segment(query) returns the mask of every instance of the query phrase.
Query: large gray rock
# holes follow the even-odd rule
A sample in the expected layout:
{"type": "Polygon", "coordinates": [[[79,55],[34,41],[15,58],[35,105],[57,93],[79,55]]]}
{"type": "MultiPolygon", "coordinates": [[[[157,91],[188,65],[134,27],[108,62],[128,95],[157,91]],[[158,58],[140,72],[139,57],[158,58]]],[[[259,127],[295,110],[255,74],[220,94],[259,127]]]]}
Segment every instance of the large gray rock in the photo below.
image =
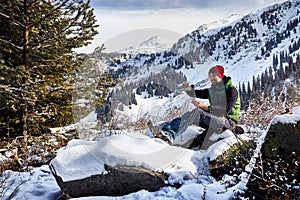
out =
{"type": "Polygon", "coordinates": [[[252,175],[247,186],[248,187],[247,196],[251,198],[260,199],[299,199],[300,195],[300,115],[282,115],[274,118],[265,138],[265,141],[262,146],[261,151],[261,160],[258,159],[252,175]]]}
{"type": "Polygon", "coordinates": [[[150,191],[155,191],[162,187],[166,185],[167,175],[142,168],[143,167],[130,167],[126,166],[114,167],[107,167],[106,165],[106,169],[109,173],[102,175],[94,175],[83,179],[64,182],[61,177],[55,174],[55,169],[51,168],[55,178],[63,193],[63,196],[70,197],[99,196],[117,196],[124,195],[144,189],[150,191]]]}
{"type": "Polygon", "coordinates": [[[197,166],[202,159],[200,155],[196,156],[194,151],[176,146],[172,146],[158,139],[154,139],[138,133],[123,133],[123,134],[106,137],[98,141],[71,140],[66,147],[59,150],[56,156],[49,164],[52,171],[59,185],[64,193],[72,197],[95,196],[109,195],[110,196],[123,195],[144,189],[150,191],[155,191],[166,184],[171,179],[173,185],[177,181],[187,177],[194,178],[191,175],[198,173],[197,166]]]}

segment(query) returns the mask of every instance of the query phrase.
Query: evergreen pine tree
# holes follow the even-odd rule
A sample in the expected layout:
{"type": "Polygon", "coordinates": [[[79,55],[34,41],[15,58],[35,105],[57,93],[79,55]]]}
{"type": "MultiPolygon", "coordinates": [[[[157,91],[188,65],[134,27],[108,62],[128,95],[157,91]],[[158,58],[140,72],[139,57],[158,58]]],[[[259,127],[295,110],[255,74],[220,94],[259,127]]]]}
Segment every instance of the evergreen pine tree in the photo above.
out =
{"type": "Polygon", "coordinates": [[[251,98],[252,94],[250,83],[251,82],[248,82],[247,87],[247,102],[249,102],[251,98]]]}
{"type": "MultiPolygon", "coordinates": [[[[1,85],[0,96],[5,97],[4,101],[1,101],[0,122],[7,124],[8,119],[14,126],[12,131],[16,134],[40,133],[41,130],[50,126],[59,126],[69,124],[72,119],[71,110],[72,88],[74,71],[78,68],[80,61],[75,58],[74,49],[88,44],[97,33],[97,28],[95,16],[89,0],[55,0],[51,1],[45,0],[24,0],[20,1],[0,0],[0,43],[1,47],[0,52],[1,65],[0,84],[1,85]]],[[[7,129],[12,127],[2,127],[2,130],[7,129]]]]}

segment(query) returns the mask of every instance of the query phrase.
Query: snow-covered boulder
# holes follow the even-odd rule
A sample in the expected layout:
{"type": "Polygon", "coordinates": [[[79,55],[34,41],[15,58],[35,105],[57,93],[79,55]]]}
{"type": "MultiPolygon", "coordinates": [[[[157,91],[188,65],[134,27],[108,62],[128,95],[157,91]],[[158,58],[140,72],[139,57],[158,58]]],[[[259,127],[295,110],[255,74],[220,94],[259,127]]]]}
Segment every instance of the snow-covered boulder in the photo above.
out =
{"type": "Polygon", "coordinates": [[[201,162],[202,157],[197,154],[192,150],[187,149],[175,146],[171,146],[159,139],[150,138],[144,135],[136,133],[125,133],[123,134],[110,136],[97,141],[71,140],[67,146],[59,151],[54,159],[50,162],[50,167],[62,191],[72,197],[99,195],[122,195],[137,191],[144,189],[151,191],[157,190],[161,187],[171,182],[175,183],[176,181],[185,179],[197,173],[197,168],[201,162]]]}
{"type": "MultiPolygon", "coordinates": [[[[207,177],[210,175],[209,168],[209,160],[213,160],[228,149],[239,140],[235,137],[228,133],[221,135],[224,139],[215,142],[205,150],[196,151],[178,146],[180,143],[189,138],[186,134],[172,146],[161,140],[156,138],[152,138],[139,133],[125,133],[118,135],[114,135],[102,138],[97,141],[74,140],[70,141],[66,147],[59,150],[56,157],[51,161],[50,166],[52,172],[61,188],[63,193],[71,197],[92,196],[98,195],[99,196],[118,196],[140,191],[154,191],[163,189],[163,186],[183,186],[188,183],[196,183],[200,175],[207,177]]],[[[250,138],[241,136],[241,139],[247,140],[250,138]]]]}
{"type": "Polygon", "coordinates": [[[287,114],[276,116],[271,122],[261,149],[261,160],[257,162],[253,172],[253,174],[248,183],[248,196],[252,197],[272,199],[298,199],[300,195],[300,119],[300,115],[296,112],[300,108],[294,109],[292,115],[287,114]]]}

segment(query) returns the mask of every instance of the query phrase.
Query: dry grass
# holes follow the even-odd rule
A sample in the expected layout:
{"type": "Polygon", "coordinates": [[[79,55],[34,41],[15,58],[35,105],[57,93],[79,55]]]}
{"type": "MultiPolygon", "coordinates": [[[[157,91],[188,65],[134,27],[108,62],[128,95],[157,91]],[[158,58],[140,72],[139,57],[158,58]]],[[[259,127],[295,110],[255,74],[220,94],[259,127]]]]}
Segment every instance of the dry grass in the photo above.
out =
{"type": "Polygon", "coordinates": [[[1,139],[0,148],[6,150],[2,154],[2,156],[7,158],[4,161],[0,162],[0,174],[6,170],[23,171],[27,171],[33,167],[42,166],[40,165],[46,164],[53,158],[54,158],[58,149],[66,145],[67,143],[72,137],[69,138],[63,135],[59,134],[48,134],[41,136],[21,136],[11,139],[1,139]]]}
{"type": "Polygon", "coordinates": [[[255,99],[251,100],[249,106],[246,111],[242,113],[241,120],[241,124],[242,124],[249,127],[258,127],[262,129],[266,129],[269,124],[276,114],[277,115],[286,114],[290,114],[292,109],[300,104],[296,101],[284,102],[281,101],[285,94],[283,92],[279,95],[278,100],[275,101],[269,97],[264,97],[264,94],[262,94],[260,99],[255,99]]]}

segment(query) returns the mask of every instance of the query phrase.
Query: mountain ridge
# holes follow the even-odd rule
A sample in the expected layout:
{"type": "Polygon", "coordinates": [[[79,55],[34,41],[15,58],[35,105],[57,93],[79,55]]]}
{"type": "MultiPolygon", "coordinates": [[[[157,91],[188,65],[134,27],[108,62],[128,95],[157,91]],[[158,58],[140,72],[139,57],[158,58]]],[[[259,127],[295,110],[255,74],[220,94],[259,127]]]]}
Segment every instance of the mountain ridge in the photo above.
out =
{"type": "MultiPolygon", "coordinates": [[[[127,57],[120,62],[115,63],[109,67],[112,73],[117,77],[121,74],[128,79],[130,79],[126,73],[131,69],[137,67],[143,72],[146,64],[149,68],[160,65],[171,67],[184,73],[188,76],[190,73],[186,70],[192,68],[196,69],[205,75],[207,71],[212,65],[217,64],[224,65],[227,73],[235,79],[235,83],[251,81],[253,76],[257,76],[264,72],[266,68],[272,65],[272,55],[284,50],[288,52],[290,44],[298,40],[299,27],[300,10],[299,1],[288,1],[280,4],[276,4],[249,14],[227,25],[208,30],[203,33],[198,29],[186,35],[178,40],[170,50],[166,50],[150,54],[139,54],[131,58],[127,57]],[[241,77],[242,73],[245,76],[241,77]]],[[[291,53],[299,53],[298,49],[291,53]]]]}

